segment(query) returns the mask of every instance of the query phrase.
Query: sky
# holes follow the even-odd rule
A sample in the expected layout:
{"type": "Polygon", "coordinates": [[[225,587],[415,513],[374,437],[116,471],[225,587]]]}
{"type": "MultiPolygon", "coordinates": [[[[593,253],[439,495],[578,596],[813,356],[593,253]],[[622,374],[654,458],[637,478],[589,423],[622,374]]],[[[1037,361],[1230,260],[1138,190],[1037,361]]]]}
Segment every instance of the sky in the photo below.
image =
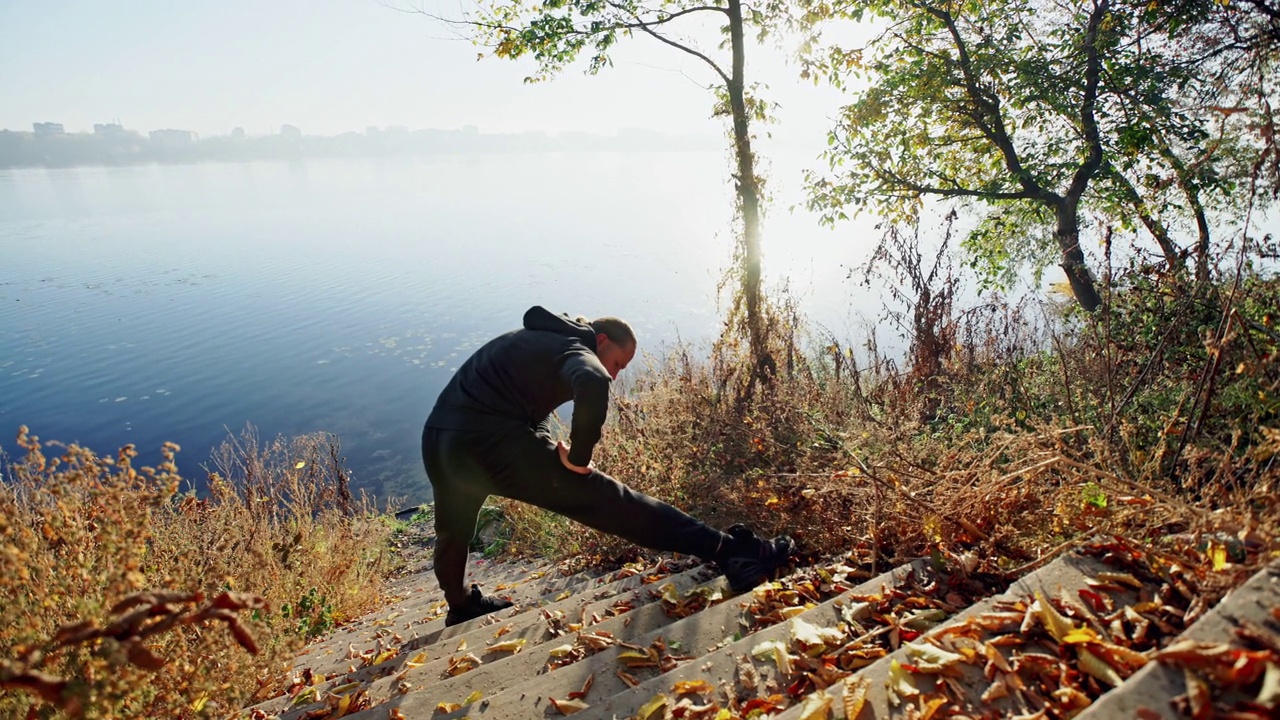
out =
{"type": "MultiPolygon", "coordinates": [[[[719,134],[723,121],[710,118],[709,72],[695,59],[643,36],[620,42],[614,66],[593,77],[574,66],[550,83],[524,84],[532,64],[492,58],[477,60],[478,49],[427,16],[403,12],[376,0],[222,0],[196,3],[152,0],[0,0],[0,128],[30,130],[32,122],[62,122],[69,132],[92,130],[92,124],[117,120],[133,130],[179,128],[217,136],[242,126],[249,134],[265,134],[291,123],[307,134],[325,135],[397,124],[414,129],[477,126],[484,132],[577,131],[611,134],[625,127],[679,133],[719,134]]],[[[841,97],[835,91],[800,82],[783,49],[764,46],[748,53],[748,76],[768,83],[766,97],[780,104],[772,142],[783,146],[819,148],[841,97]]],[[[450,0],[424,0],[415,6],[450,15],[459,7],[450,0]]]]}

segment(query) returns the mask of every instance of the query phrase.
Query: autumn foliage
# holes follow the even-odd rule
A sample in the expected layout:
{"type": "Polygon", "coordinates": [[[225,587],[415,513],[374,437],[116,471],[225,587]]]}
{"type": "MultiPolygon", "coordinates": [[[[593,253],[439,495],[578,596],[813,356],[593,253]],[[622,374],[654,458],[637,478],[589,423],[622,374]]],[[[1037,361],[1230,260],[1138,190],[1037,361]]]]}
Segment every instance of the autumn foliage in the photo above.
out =
{"type": "Polygon", "coordinates": [[[17,439],[26,456],[6,465],[0,492],[0,681],[0,717],[219,717],[243,705],[305,643],[316,624],[354,616],[376,605],[387,559],[383,548],[389,527],[373,516],[373,507],[349,494],[333,438],[310,436],[261,444],[251,431],[230,440],[214,456],[219,471],[208,475],[208,493],[198,498],[177,471],[177,447],[168,443],[157,467],[134,467],[135,449],[128,445],[115,456],[101,456],[76,445],[60,447],[57,455],[24,428],[17,439]],[[304,611],[299,600],[309,596],[326,599],[304,611]]]}

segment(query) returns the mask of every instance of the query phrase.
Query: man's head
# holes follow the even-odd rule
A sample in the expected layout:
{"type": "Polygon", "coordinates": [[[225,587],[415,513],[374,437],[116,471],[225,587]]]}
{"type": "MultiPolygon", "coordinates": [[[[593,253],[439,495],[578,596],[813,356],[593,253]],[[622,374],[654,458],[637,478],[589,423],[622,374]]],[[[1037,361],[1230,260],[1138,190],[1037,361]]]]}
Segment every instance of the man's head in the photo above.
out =
{"type": "Polygon", "coordinates": [[[629,364],[636,354],[637,342],[634,332],[627,322],[615,317],[602,317],[589,323],[596,334],[597,356],[612,378],[616,380],[617,376],[629,364]]]}

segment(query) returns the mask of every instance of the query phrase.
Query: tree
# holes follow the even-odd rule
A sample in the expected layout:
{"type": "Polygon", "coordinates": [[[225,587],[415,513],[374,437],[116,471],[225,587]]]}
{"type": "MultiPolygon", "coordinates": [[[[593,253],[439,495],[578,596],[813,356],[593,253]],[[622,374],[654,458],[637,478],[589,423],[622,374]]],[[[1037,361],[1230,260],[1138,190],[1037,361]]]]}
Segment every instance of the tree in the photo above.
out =
{"type": "Polygon", "coordinates": [[[870,84],[856,92],[830,136],[828,159],[835,177],[810,176],[811,204],[831,222],[844,216],[846,208],[878,210],[892,219],[914,218],[924,197],[961,198],[989,208],[964,243],[975,264],[993,276],[1042,249],[1035,239],[1050,236],[1078,304],[1091,312],[1102,302],[1081,246],[1081,221],[1087,207],[1107,219],[1146,227],[1170,272],[1180,276],[1190,244],[1197,257],[1197,275],[1207,275],[1210,251],[1206,196],[1227,197],[1238,174],[1227,170],[1232,155],[1224,149],[1239,131],[1214,133],[1202,108],[1215,92],[1178,40],[1174,26],[1151,15],[1149,4],[1102,0],[1066,0],[1054,3],[1031,0],[870,0],[848,11],[851,17],[870,15],[888,26],[865,50],[831,48],[820,66],[832,82],[849,88],[856,79],[870,84]],[[1198,228],[1195,243],[1179,243],[1174,231],[1188,223],[1198,228]]]}
{"type": "Polygon", "coordinates": [[[764,105],[750,95],[745,78],[745,57],[748,25],[763,39],[784,12],[785,3],[773,2],[762,8],[746,7],[741,0],[664,0],[657,8],[632,0],[546,0],[540,3],[523,0],[481,0],[476,12],[461,19],[441,19],[470,29],[472,41],[490,48],[494,56],[510,59],[531,56],[538,64],[538,74],[526,82],[550,78],[585,53],[589,55],[588,72],[595,73],[610,64],[609,54],[619,38],[642,33],[696,59],[711,71],[718,99],[717,114],[729,115],[735,162],[734,179],[741,225],[735,257],[738,291],[734,304],[742,303],[752,356],[756,359],[757,373],[767,375],[774,365],[765,346],[761,302],[761,184],[752,147],[751,122],[764,119],[764,105]],[[691,41],[674,39],[674,29],[708,18],[720,24],[721,33],[727,37],[728,63],[714,58],[691,41]]]}

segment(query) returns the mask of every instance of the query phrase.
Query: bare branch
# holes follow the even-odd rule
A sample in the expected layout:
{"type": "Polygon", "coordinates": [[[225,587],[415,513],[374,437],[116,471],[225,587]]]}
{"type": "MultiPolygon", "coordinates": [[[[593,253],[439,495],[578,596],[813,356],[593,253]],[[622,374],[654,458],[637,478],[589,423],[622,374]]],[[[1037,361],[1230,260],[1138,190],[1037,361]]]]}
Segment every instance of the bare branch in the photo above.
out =
{"type": "MultiPolygon", "coordinates": [[[[652,27],[669,21],[674,18],[692,11],[709,9],[724,12],[723,8],[707,7],[700,7],[687,10],[673,15],[658,22],[646,23],[633,14],[638,22],[625,26],[629,29],[639,29],[668,45],[700,59],[719,75],[727,86],[731,81],[729,75],[711,58],[697,50],[670,39],[654,31],[652,27]]],[[[628,12],[625,8],[614,2],[609,2],[610,7],[623,12],[628,12]]]]}

